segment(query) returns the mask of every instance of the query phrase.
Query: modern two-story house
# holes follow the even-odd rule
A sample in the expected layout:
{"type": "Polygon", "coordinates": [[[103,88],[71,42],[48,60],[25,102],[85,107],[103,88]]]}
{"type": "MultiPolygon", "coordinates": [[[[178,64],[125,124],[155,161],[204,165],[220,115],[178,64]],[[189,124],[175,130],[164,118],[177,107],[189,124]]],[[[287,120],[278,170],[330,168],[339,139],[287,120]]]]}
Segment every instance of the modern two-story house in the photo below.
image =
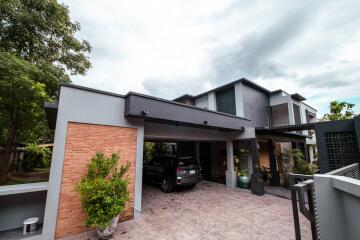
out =
{"type": "MultiPolygon", "coordinates": [[[[305,124],[316,120],[316,110],[303,102],[305,98],[298,94],[289,94],[282,90],[270,91],[246,79],[241,79],[194,96],[186,94],[173,100],[168,100],[132,92],[122,95],[74,85],[62,85],[58,104],[45,104],[49,125],[55,129],[54,147],[44,217],[43,238],[48,239],[59,238],[79,233],[86,230],[83,224],[84,215],[81,209],[79,198],[74,189],[74,185],[81,179],[91,158],[97,150],[109,154],[120,150],[121,163],[130,162],[131,166],[129,171],[131,199],[122,218],[130,218],[141,212],[143,152],[144,141],[159,141],[177,143],[180,153],[193,154],[202,166],[204,179],[225,183],[227,187],[236,187],[236,170],[246,169],[251,173],[260,171],[260,168],[269,168],[275,175],[281,173],[281,153],[286,149],[297,147],[303,150],[309,162],[313,157],[313,147],[315,143],[312,133],[304,129],[305,124]]],[[[273,185],[280,185],[280,178],[273,178],[273,185]]]]}

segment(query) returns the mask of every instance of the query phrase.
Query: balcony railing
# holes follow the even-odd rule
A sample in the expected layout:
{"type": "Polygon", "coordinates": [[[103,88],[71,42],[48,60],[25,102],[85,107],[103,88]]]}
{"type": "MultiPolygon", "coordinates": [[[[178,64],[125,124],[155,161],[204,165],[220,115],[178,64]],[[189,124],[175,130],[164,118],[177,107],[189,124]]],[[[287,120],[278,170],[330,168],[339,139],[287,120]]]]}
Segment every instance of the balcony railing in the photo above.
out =
{"type": "Polygon", "coordinates": [[[301,240],[301,232],[299,220],[299,212],[307,218],[311,224],[312,240],[319,239],[321,235],[326,239],[353,239],[352,236],[359,236],[360,230],[356,227],[352,227],[352,225],[346,223],[352,220],[352,214],[360,211],[360,181],[360,172],[359,163],[355,163],[334,171],[324,174],[319,174],[314,176],[295,174],[289,174],[289,180],[291,192],[293,210],[295,233],[296,240],[301,240]],[[352,198],[348,201],[346,196],[352,195],[352,198]],[[336,231],[330,226],[337,226],[336,231]],[[316,183],[316,190],[314,187],[314,180],[316,183]],[[321,212],[326,213],[321,217],[321,212]]]}

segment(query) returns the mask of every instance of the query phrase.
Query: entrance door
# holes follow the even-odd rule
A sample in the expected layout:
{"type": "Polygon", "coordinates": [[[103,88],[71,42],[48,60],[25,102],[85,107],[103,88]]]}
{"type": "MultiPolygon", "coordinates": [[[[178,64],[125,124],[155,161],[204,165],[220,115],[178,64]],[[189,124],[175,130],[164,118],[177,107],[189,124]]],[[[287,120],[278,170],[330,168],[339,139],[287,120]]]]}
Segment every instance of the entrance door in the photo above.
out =
{"type": "Polygon", "coordinates": [[[226,176],[225,177],[226,165],[226,142],[200,142],[200,164],[202,168],[203,178],[206,180],[212,181],[225,184],[226,176]]]}

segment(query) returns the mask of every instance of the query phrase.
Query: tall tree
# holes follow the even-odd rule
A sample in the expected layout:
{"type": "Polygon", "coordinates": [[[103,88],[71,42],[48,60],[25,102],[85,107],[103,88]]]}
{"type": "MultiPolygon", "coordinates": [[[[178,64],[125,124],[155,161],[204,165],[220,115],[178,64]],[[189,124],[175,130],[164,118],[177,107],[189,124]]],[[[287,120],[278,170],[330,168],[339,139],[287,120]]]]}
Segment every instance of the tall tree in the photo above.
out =
{"type": "Polygon", "coordinates": [[[350,119],[356,116],[353,109],[355,105],[355,104],[345,102],[331,101],[329,107],[330,113],[325,114],[323,118],[326,120],[334,121],[335,120],[341,120],[350,119]]]}
{"type": "Polygon", "coordinates": [[[87,41],[78,39],[75,35],[80,29],[80,23],[71,20],[67,6],[60,4],[55,0],[1,0],[0,5],[0,36],[1,70],[0,79],[1,83],[0,98],[1,103],[0,110],[0,142],[5,148],[5,157],[0,164],[0,174],[4,167],[10,163],[10,153],[15,146],[17,142],[42,137],[48,130],[45,124],[43,105],[44,100],[56,101],[58,96],[59,84],[70,82],[70,75],[85,74],[91,65],[88,58],[91,48],[87,41]],[[29,121],[25,112],[38,121],[36,122],[29,121]],[[25,101],[19,98],[19,93],[23,94],[25,101]],[[32,107],[25,111],[24,106],[32,107]],[[40,102],[40,95],[45,96],[40,102]]]}
{"type": "Polygon", "coordinates": [[[0,110],[1,108],[0,122],[5,136],[6,136],[4,144],[5,149],[3,161],[0,162],[0,183],[4,183],[10,171],[11,164],[10,160],[11,156],[11,151],[10,151],[15,144],[17,132],[31,128],[42,118],[42,105],[44,101],[48,100],[48,96],[45,90],[45,84],[34,81],[33,79],[40,80],[47,77],[34,65],[11,54],[3,52],[0,52],[0,110]]]}

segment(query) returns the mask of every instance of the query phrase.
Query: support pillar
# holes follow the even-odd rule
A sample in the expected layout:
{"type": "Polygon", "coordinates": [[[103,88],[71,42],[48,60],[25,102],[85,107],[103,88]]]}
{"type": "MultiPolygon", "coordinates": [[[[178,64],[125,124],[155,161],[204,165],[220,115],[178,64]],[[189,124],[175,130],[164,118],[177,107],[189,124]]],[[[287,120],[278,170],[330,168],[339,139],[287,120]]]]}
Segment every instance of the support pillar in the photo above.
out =
{"type": "Polygon", "coordinates": [[[308,163],[312,162],[310,160],[309,149],[308,144],[307,146],[306,142],[302,143],[304,144],[304,151],[305,159],[308,163]]]}
{"type": "Polygon", "coordinates": [[[280,186],[280,178],[279,173],[277,169],[277,165],[275,151],[275,144],[274,140],[270,139],[269,141],[268,139],[269,158],[270,162],[270,170],[271,174],[270,183],[272,186],[280,186]]]}
{"type": "Polygon", "coordinates": [[[259,151],[258,145],[256,140],[255,138],[250,140],[250,146],[252,158],[253,172],[253,174],[251,174],[251,188],[252,194],[259,195],[259,196],[264,195],[264,184],[260,170],[260,166],[259,151]]]}
{"type": "Polygon", "coordinates": [[[252,161],[252,165],[253,173],[256,174],[260,173],[260,166],[259,151],[257,142],[255,138],[250,140],[250,146],[252,161]]]}
{"type": "Polygon", "coordinates": [[[194,145],[195,158],[199,166],[200,166],[201,162],[200,164],[200,145],[199,141],[196,141],[194,145]]]}
{"type": "Polygon", "coordinates": [[[227,162],[226,181],[226,186],[232,188],[236,187],[236,173],[234,169],[234,165],[233,146],[233,141],[231,140],[227,140],[226,143],[227,158],[227,162]]]}

